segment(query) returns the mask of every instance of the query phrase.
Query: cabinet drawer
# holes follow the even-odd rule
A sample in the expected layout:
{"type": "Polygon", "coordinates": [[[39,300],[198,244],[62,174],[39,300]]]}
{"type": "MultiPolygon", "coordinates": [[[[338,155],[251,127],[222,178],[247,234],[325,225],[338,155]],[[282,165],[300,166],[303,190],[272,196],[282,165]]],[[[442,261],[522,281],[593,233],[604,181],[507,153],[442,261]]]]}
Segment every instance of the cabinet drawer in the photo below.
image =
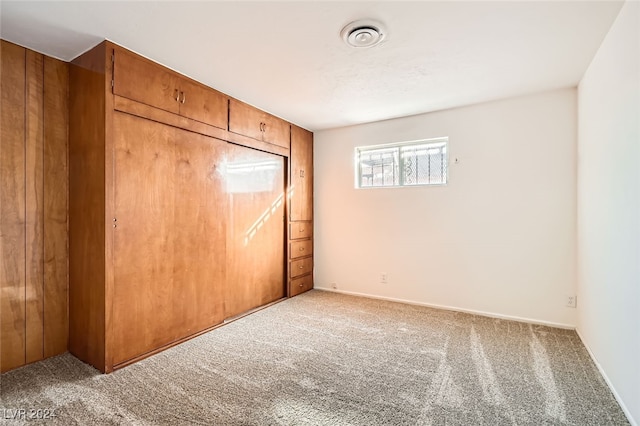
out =
{"type": "Polygon", "coordinates": [[[310,256],[309,258],[305,258],[298,260],[292,261],[290,264],[290,277],[292,278],[310,273],[313,269],[313,260],[310,256]]]}
{"type": "Polygon", "coordinates": [[[307,256],[313,253],[313,240],[303,240],[301,241],[290,242],[290,259],[294,259],[307,256]]]}
{"type": "Polygon", "coordinates": [[[295,296],[309,290],[313,288],[313,275],[308,275],[303,277],[295,279],[290,281],[289,288],[289,293],[290,297],[295,296]]]}
{"type": "Polygon", "coordinates": [[[290,227],[289,238],[293,240],[294,239],[311,238],[313,229],[312,222],[291,222],[290,227]]]}

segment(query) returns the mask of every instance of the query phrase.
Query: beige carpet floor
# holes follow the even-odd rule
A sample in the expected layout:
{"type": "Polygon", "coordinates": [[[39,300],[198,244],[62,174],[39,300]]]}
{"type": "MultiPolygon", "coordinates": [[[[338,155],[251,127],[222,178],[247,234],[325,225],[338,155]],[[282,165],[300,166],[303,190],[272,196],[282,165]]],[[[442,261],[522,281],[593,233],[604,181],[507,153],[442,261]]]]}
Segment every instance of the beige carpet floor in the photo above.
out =
{"type": "Polygon", "coordinates": [[[35,424],[29,420],[8,420],[18,410],[53,409],[57,416],[41,424],[78,425],[175,425],[190,424],[251,425],[624,425],[628,422],[575,332],[465,314],[323,292],[315,290],[275,305],[234,322],[109,375],[103,375],[67,354],[6,373],[1,376],[1,424],[35,424]]]}

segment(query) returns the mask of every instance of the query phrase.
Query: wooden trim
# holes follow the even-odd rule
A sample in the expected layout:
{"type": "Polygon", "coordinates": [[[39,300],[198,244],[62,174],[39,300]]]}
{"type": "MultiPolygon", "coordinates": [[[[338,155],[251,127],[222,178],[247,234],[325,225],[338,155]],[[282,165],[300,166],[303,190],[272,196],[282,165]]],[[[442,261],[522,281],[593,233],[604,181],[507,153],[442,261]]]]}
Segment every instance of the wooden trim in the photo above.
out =
{"type": "Polygon", "coordinates": [[[104,293],[103,298],[104,308],[104,368],[106,373],[113,371],[113,343],[114,339],[112,323],[113,313],[113,293],[114,286],[113,255],[114,239],[113,218],[115,214],[115,157],[114,143],[112,135],[113,131],[114,101],[113,90],[111,83],[114,79],[114,45],[107,41],[102,54],[104,58],[104,68],[102,72],[104,76],[104,181],[104,237],[104,293]]]}
{"type": "Polygon", "coordinates": [[[290,150],[280,146],[260,141],[191,119],[119,96],[113,94],[113,108],[117,111],[122,112],[168,125],[192,132],[215,138],[239,145],[289,158],[290,150]]]}
{"type": "Polygon", "coordinates": [[[258,150],[267,152],[289,158],[290,154],[290,149],[277,145],[261,141],[238,134],[232,132],[228,132],[228,136],[225,140],[229,142],[258,150]]]}
{"type": "Polygon", "coordinates": [[[105,372],[105,332],[105,204],[105,92],[105,42],[73,61],[70,67],[69,130],[69,336],[69,351],[80,359],[105,372]]]}

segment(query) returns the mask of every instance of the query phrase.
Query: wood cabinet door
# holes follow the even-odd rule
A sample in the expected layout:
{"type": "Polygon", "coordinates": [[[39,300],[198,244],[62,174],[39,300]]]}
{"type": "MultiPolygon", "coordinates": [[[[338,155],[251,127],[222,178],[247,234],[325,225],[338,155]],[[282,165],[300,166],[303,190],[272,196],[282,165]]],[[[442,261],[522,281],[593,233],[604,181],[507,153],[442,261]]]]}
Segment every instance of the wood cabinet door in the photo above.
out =
{"type": "Polygon", "coordinates": [[[285,121],[258,109],[234,99],[230,99],[229,104],[229,131],[286,148],[289,148],[290,140],[290,124],[285,121]]]}
{"type": "Polygon", "coordinates": [[[261,123],[264,121],[265,113],[248,105],[234,99],[230,99],[229,104],[229,131],[246,136],[259,140],[262,140],[262,128],[261,123]]]}
{"type": "Polygon", "coordinates": [[[313,133],[295,126],[291,126],[291,185],[290,189],[291,193],[290,204],[290,220],[295,221],[309,221],[313,219],[313,133]]]}
{"type": "Polygon", "coordinates": [[[114,81],[113,93],[117,95],[171,112],[178,114],[180,106],[179,99],[178,77],[172,72],[157,64],[122,49],[114,49],[114,81]]]}
{"type": "Polygon", "coordinates": [[[113,255],[114,283],[112,302],[113,363],[118,364],[173,342],[222,321],[223,312],[222,283],[224,279],[225,223],[220,217],[225,205],[219,161],[226,146],[223,142],[140,118],[116,112],[114,118],[115,186],[114,251],[113,255]]]}
{"type": "Polygon", "coordinates": [[[214,90],[189,81],[185,79],[181,79],[179,83],[180,91],[180,114],[186,117],[227,130],[228,121],[228,110],[227,97],[221,93],[214,90]]]}
{"type": "Polygon", "coordinates": [[[227,257],[227,280],[225,290],[225,317],[229,318],[285,296],[284,185],[284,157],[230,144],[225,169],[225,184],[228,200],[227,257]]]}
{"type": "Polygon", "coordinates": [[[289,148],[290,140],[290,124],[287,122],[274,116],[265,114],[266,116],[263,122],[263,141],[267,142],[287,148],[289,148]]]}

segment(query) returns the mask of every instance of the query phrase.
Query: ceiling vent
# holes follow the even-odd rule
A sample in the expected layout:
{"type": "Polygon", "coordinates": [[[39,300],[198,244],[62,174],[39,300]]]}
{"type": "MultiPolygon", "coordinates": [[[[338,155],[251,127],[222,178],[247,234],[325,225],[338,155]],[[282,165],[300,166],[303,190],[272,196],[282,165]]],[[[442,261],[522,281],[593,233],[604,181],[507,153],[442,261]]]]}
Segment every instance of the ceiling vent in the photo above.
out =
{"type": "Polygon", "coordinates": [[[340,33],[342,38],[348,46],[356,48],[367,48],[372,47],[382,42],[386,35],[386,31],[380,22],[369,20],[357,20],[345,26],[340,33]]]}

